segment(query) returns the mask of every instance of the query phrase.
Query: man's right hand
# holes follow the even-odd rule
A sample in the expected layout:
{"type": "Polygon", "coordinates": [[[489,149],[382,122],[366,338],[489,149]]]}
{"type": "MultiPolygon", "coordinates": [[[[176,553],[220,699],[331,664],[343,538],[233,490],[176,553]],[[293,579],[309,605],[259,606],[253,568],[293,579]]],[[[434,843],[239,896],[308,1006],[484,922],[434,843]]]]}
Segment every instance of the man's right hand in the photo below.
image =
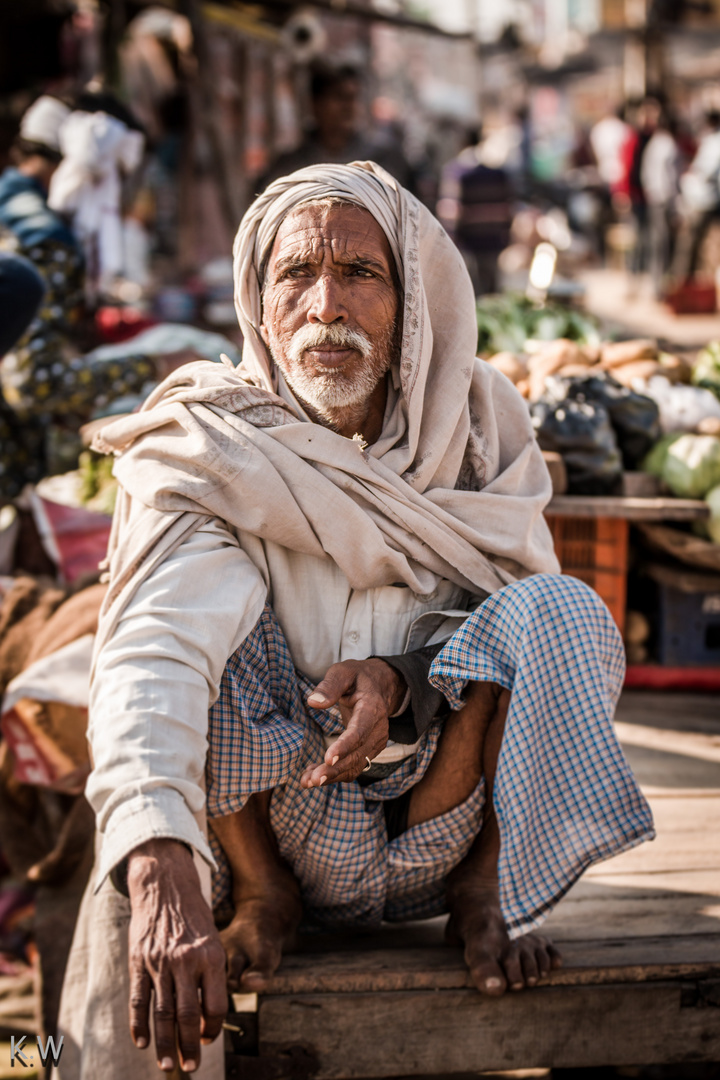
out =
{"type": "Polygon", "coordinates": [[[225,954],[208,905],[202,895],[199,877],[189,850],[185,845],[170,839],[154,839],[136,848],[128,858],[128,891],[132,909],[129,936],[130,993],[130,1030],[136,1046],[143,1048],[149,1045],[151,1002],[158,1067],[167,1073],[176,1067],[178,1047],[183,1071],[193,1072],[200,1064],[200,1044],[212,1042],[220,1033],[227,1010],[225,954]]]}
{"type": "Polygon", "coordinates": [[[306,768],[301,778],[301,785],[307,789],[327,783],[348,782],[357,778],[368,762],[385,748],[388,740],[389,718],[401,704],[406,690],[405,680],[394,668],[381,658],[372,657],[365,660],[352,660],[342,661],[331,666],[324,678],[307,698],[307,704],[314,709],[325,709],[338,704],[345,730],[327,749],[324,762],[306,768]]]}

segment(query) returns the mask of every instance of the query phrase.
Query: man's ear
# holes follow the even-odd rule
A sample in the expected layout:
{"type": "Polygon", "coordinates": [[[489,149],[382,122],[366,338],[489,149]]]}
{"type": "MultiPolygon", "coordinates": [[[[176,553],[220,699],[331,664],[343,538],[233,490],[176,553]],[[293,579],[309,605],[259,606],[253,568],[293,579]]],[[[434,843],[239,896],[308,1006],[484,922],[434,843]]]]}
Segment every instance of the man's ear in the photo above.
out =
{"type": "Polygon", "coordinates": [[[265,326],[264,322],[262,322],[259,327],[259,331],[263,341],[269,349],[269,338],[267,330],[265,326]]]}

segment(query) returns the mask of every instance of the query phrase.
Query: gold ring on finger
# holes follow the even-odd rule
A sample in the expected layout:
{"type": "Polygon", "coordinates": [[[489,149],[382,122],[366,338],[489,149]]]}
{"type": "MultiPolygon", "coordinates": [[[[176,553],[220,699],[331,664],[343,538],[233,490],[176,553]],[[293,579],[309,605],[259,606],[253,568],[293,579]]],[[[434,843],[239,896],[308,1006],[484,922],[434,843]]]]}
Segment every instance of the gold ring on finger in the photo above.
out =
{"type": "Polygon", "coordinates": [[[365,759],[367,763],[367,765],[363,768],[362,772],[366,772],[371,768],[372,764],[371,760],[366,755],[365,759]]]}

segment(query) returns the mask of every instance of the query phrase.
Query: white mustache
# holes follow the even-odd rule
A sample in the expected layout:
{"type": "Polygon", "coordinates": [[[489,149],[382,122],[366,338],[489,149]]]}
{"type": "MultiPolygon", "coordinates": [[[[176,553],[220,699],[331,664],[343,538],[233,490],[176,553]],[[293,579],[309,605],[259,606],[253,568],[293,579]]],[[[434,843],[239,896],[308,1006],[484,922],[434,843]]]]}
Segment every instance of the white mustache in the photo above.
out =
{"type": "Polygon", "coordinates": [[[327,345],[356,350],[365,358],[369,357],[373,351],[373,347],[368,337],[360,331],[354,330],[339,324],[307,324],[294,333],[288,348],[288,358],[295,362],[300,361],[304,352],[318,346],[327,345]]]}

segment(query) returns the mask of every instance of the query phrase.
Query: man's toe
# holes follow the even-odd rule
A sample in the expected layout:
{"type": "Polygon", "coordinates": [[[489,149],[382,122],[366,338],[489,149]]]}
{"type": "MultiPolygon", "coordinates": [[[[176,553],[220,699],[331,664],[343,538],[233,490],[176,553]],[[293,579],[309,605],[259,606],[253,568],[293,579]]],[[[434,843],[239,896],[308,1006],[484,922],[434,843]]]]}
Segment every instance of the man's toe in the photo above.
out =
{"type": "Polygon", "coordinates": [[[547,952],[550,959],[551,966],[553,970],[560,969],[563,965],[563,960],[560,951],[550,942],[547,943],[547,952]]]}
{"type": "Polygon", "coordinates": [[[541,940],[538,944],[535,950],[535,959],[537,966],[539,975],[542,979],[547,976],[553,968],[552,955],[551,953],[552,947],[547,940],[541,940]]]}
{"type": "Polygon", "coordinates": [[[244,951],[240,949],[236,949],[231,952],[228,950],[228,980],[231,985],[239,987],[244,972],[247,968],[249,963],[248,957],[244,951]]]}
{"type": "Polygon", "coordinates": [[[250,992],[260,992],[266,990],[271,978],[272,973],[262,969],[259,969],[253,966],[246,969],[243,974],[239,984],[241,991],[250,992]]]}
{"type": "Polygon", "coordinates": [[[524,977],[518,947],[514,943],[505,953],[502,961],[506,979],[511,990],[516,991],[523,989],[525,985],[525,981],[524,977]]]}
{"type": "Polygon", "coordinates": [[[251,962],[243,973],[241,981],[241,988],[249,992],[258,992],[266,989],[281,961],[281,947],[271,942],[263,941],[253,952],[251,962]]]}
{"type": "Polygon", "coordinates": [[[500,964],[487,953],[479,953],[467,948],[465,958],[473,981],[479,991],[492,996],[501,996],[507,988],[507,982],[500,964]]]}
{"type": "Polygon", "coordinates": [[[535,986],[539,979],[541,970],[540,956],[546,955],[541,944],[536,947],[531,946],[522,951],[521,957],[521,965],[524,981],[527,986],[535,986]]]}

